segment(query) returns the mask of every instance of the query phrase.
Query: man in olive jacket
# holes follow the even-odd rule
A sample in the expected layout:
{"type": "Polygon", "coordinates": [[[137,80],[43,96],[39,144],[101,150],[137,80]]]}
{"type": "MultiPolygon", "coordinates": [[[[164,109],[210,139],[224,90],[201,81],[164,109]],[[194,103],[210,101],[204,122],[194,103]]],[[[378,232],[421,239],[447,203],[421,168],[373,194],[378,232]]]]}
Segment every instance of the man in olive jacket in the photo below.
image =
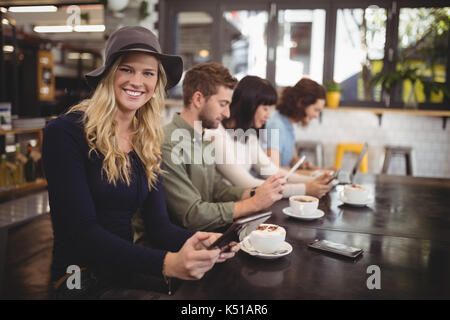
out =
{"type": "Polygon", "coordinates": [[[180,114],[175,114],[172,121],[164,127],[164,142],[161,147],[163,164],[162,168],[166,172],[163,177],[163,187],[169,214],[173,222],[188,229],[195,230],[209,231],[217,229],[232,223],[234,219],[245,216],[270,207],[274,202],[282,198],[282,192],[285,181],[283,175],[275,175],[271,177],[262,185],[257,188],[246,188],[230,186],[223,182],[222,177],[216,171],[211,141],[202,140],[204,130],[217,128],[223,119],[229,117],[230,113],[229,106],[231,102],[233,90],[237,82],[230,74],[228,69],[217,63],[206,63],[195,66],[186,73],[183,83],[183,97],[184,107],[180,114]]]}

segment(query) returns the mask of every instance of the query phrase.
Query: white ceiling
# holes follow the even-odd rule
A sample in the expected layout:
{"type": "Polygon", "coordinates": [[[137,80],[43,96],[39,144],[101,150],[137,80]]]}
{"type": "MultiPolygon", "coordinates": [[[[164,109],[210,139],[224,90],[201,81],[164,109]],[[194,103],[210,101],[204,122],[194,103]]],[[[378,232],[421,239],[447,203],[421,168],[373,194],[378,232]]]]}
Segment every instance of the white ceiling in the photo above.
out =
{"type": "Polygon", "coordinates": [[[0,6],[12,6],[33,5],[60,5],[81,4],[87,4],[100,3],[103,1],[99,0],[0,0],[0,6]]]}
{"type": "Polygon", "coordinates": [[[57,1],[41,0],[35,0],[31,1],[23,0],[6,1],[0,0],[0,6],[14,6],[31,4],[38,5],[58,4],[58,12],[36,13],[18,13],[8,12],[7,16],[15,20],[17,30],[21,31],[43,39],[48,39],[54,41],[63,42],[75,47],[86,48],[92,49],[100,52],[104,45],[104,32],[92,32],[50,33],[35,33],[33,30],[34,26],[66,25],[72,13],[66,11],[70,4],[77,4],[81,10],[82,15],[88,13],[89,17],[89,22],[81,20],[81,24],[100,25],[104,25],[104,10],[103,5],[99,4],[100,1],[89,1],[85,0],[77,1],[67,1],[61,0],[57,1]]]}

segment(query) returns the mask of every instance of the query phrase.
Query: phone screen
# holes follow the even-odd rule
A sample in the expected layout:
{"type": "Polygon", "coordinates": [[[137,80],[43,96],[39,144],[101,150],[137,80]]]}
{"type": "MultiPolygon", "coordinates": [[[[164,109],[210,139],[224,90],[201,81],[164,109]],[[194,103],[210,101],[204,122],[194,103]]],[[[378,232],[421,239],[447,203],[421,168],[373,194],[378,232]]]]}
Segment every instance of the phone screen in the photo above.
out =
{"type": "Polygon", "coordinates": [[[363,250],[359,248],[352,247],[347,245],[333,242],[326,240],[316,240],[316,241],[308,245],[310,247],[314,249],[316,249],[341,255],[351,258],[355,258],[362,254],[363,250]]]}

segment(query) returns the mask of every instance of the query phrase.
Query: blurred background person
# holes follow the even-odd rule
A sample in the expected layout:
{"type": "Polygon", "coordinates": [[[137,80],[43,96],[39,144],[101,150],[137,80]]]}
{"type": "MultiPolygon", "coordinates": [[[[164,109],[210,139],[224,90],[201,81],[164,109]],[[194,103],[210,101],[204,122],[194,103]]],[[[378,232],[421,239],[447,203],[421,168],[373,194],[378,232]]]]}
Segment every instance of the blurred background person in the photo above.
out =
{"type": "MultiPolygon", "coordinates": [[[[224,119],[217,130],[208,130],[204,139],[210,139],[214,136],[216,163],[216,167],[225,179],[235,186],[250,187],[257,187],[263,184],[266,178],[272,175],[280,173],[287,174],[286,170],[282,169],[269,159],[259,143],[259,129],[263,129],[277,101],[277,92],[268,80],[255,76],[245,76],[238,84],[233,93],[230,109],[230,118],[224,119]]],[[[293,195],[306,194],[320,198],[330,190],[331,186],[326,184],[329,179],[327,173],[315,180],[309,176],[294,173],[289,178],[283,192],[283,197],[288,197],[293,195]]]]}

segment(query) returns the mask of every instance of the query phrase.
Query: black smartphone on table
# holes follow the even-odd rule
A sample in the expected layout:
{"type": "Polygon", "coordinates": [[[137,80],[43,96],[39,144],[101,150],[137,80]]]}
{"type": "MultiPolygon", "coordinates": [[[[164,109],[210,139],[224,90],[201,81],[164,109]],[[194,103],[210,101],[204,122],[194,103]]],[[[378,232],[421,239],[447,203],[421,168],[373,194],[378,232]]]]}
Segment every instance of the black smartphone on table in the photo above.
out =
{"type": "Polygon", "coordinates": [[[259,225],[263,223],[271,216],[272,212],[268,212],[258,213],[248,216],[240,218],[235,220],[231,226],[213,243],[208,247],[208,250],[215,249],[213,248],[225,249],[230,246],[231,242],[240,242],[244,237],[248,235],[253,231],[257,229],[259,225]]]}
{"type": "Polygon", "coordinates": [[[310,248],[331,253],[340,255],[348,258],[355,259],[363,253],[363,249],[353,247],[343,244],[333,242],[326,240],[316,240],[307,246],[310,248]]]}

